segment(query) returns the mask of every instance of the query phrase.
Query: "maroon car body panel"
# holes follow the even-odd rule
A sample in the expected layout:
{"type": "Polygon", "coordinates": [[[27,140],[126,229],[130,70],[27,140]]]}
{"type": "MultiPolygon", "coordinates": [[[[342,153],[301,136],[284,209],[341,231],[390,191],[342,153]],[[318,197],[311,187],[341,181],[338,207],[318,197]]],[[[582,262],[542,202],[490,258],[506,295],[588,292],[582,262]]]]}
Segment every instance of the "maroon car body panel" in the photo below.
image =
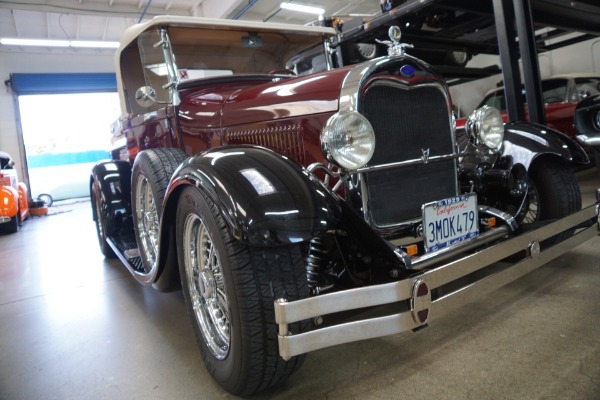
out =
{"type": "Polygon", "coordinates": [[[180,92],[182,100],[177,108],[178,126],[186,154],[194,154],[211,148],[228,144],[254,144],[269,148],[289,157],[299,163],[305,165],[318,161],[325,161],[320,145],[320,135],[322,127],[330,116],[338,110],[340,89],[349,69],[348,67],[305,77],[282,78],[278,81],[266,83],[260,80],[252,81],[232,79],[225,84],[214,85],[210,81],[203,86],[200,80],[197,87],[187,87],[180,92]]]}

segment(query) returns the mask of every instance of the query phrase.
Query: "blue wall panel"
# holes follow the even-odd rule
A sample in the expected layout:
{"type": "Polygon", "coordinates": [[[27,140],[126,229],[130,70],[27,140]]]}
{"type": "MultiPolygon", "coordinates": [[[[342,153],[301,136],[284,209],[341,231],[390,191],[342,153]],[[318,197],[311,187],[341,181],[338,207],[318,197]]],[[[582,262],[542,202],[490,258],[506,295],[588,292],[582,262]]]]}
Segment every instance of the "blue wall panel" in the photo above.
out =
{"type": "Polygon", "coordinates": [[[117,90],[116,77],[115,73],[13,73],[11,77],[12,86],[18,95],[65,93],[111,92],[117,90]]]}

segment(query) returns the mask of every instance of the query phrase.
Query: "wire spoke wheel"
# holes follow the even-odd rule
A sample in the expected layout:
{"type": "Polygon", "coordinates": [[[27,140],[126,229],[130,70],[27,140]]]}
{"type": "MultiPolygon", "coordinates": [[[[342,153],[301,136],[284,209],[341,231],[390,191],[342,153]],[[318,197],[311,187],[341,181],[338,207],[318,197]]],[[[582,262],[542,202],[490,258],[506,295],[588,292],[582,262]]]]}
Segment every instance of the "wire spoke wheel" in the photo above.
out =
{"type": "Polygon", "coordinates": [[[141,151],[137,156],[132,169],[132,208],[134,229],[143,269],[137,270],[140,274],[135,277],[146,283],[153,282],[159,272],[160,224],[163,210],[162,206],[169,181],[177,167],[185,160],[186,156],[180,149],[172,148],[158,148],[141,151]]]}
{"type": "Polygon", "coordinates": [[[135,202],[135,208],[137,216],[137,227],[139,234],[140,243],[138,243],[142,248],[141,254],[149,265],[154,265],[158,249],[158,240],[159,218],[153,193],[150,185],[145,176],[140,174],[137,180],[136,189],[134,194],[135,202]]]}
{"type": "MultiPolygon", "coordinates": [[[[524,218],[524,223],[533,223],[556,220],[569,215],[581,209],[581,196],[580,189],[573,171],[563,160],[551,157],[540,157],[530,166],[528,183],[529,187],[527,196],[528,209],[524,218]]],[[[551,246],[573,235],[574,229],[570,229],[545,240],[541,244],[543,248],[551,246]]]]}
{"type": "Polygon", "coordinates": [[[533,223],[538,221],[540,216],[539,203],[539,194],[537,188],[532,180],[529,180],[528,185],[527,199],[526,200],[527,204],[526,211],[525,215],[523,219],[523,223],[533,223]]]}
{"type": "MultiPolygon", "coordinates": [[[[182,190],[178,199],[176,215],[176,240],[181,282],[186,306],[203,359],[211,376],[224,388],[235,395],[248,395],[270,387],[290,376],[302,363],[304,356],[296,356],[287,361],[278,356],[278,326],[275,320],[274,303],[277,298],[285,298],[291,301],[308,297],[309,293],[303,258],[299,244],[270,247],[255,247],[244,244],[233,236],[214,201],[197,187],[189,186],[182,190]]],[[[310,320],[290,324],[290,331],[296,333],[306,332],[310,327],[310,320]]]]}
{"type": "Polygon", "coordinates": [[[183,239],[184,265],[192,307],[194,311],[194,316],[200,328],[206,345],[216,359],[221,360],[227,356],[230,346],[230,326],[229,307],[223,277],[222,267],[211,236],[198,215],[192,214],[185,219],[183,230],[184,234],[183,239]]]}

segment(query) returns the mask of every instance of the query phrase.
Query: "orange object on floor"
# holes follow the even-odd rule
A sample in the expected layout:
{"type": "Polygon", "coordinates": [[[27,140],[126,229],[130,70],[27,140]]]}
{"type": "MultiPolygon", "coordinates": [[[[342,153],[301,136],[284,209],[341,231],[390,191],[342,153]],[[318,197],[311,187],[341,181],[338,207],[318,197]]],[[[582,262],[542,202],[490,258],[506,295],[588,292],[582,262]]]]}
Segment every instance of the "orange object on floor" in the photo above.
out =
{"type": "Polygon", "coordinates": [[[43,207],[30,208],[29,211],[30,216],[32,217],[36,217],[48,215],[48,207],[43,206],[43,207]]]}

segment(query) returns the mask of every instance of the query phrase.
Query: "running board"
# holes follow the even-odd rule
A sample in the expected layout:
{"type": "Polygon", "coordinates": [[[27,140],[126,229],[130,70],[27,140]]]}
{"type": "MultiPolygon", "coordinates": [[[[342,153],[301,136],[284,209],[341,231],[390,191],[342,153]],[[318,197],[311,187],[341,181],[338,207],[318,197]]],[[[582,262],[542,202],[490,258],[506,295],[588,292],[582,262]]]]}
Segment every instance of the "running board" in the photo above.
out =
{"type": "Polygon", "coordinates": [[[106,240],[109,245],[120,260],[133,275],[144,275],[145,273],[137,244],[135,238],[135,236],[132,231],[130,234],[122,233],[109,236],[106,240]]]}

